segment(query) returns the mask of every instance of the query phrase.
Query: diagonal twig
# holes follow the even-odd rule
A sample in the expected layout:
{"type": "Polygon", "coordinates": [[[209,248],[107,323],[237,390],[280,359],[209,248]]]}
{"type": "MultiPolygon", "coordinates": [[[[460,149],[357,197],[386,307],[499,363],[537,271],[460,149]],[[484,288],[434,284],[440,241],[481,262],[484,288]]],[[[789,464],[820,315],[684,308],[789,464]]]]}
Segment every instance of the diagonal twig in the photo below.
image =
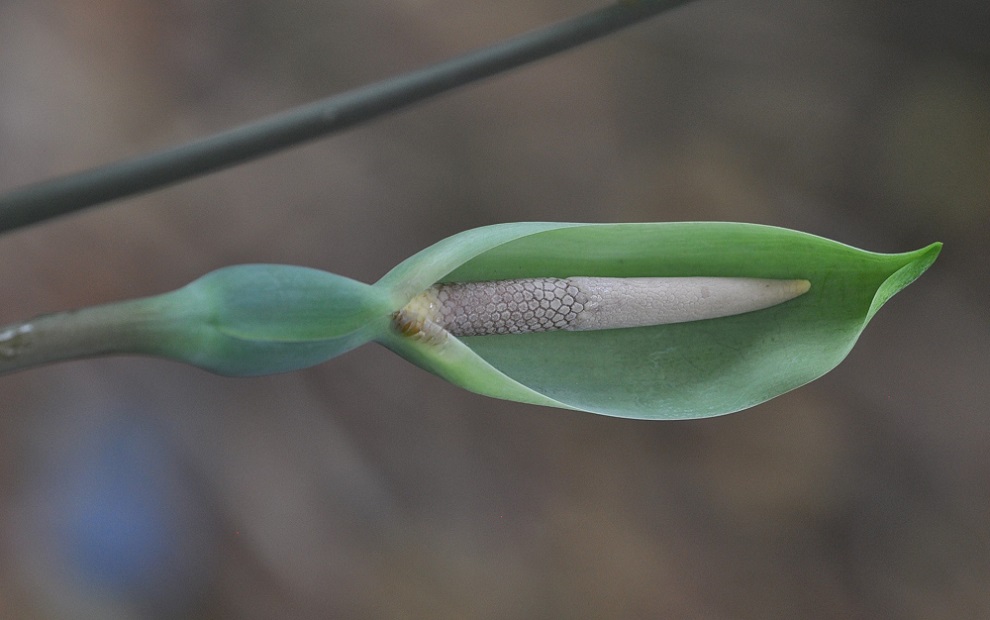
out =
{"type": "Polygon", "coordinates": [[[232,166],[360,124],[433,96],[583,44],[685,3],[689,0],[621,0],[610,6],[548,26],[425,68],[375,83],[194,141],[148,154],[15,189],[0,197],[0,232],[8,231],[109,201],[159,188],[232,166]]]}

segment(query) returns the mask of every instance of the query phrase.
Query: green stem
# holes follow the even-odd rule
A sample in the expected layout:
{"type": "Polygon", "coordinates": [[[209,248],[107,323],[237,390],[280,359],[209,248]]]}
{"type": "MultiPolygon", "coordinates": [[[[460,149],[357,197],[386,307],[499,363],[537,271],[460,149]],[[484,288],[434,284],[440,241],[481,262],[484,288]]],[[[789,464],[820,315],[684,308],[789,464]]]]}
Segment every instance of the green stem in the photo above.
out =
{"type": "Polygon", "coordinates": [[[144,192],[238,164],[362,123],[438,94],[537,60],[593,40],[685,3],[689,0],[621,0],[612,5],[508,40],[423,69],[366,86],[186,144],[13,190],[0,198],[0,232],[8,231],[119,198],[144,192]]]}
{"type": "Polygon", "coordinates": [[[0,328],[0,374],[7,374],[54,362],[107,355],[152,353],[158,348],[171,322],[163,318],[163,313],[152,297],[44,315],[27,321],[11,324],[0,328]]]}

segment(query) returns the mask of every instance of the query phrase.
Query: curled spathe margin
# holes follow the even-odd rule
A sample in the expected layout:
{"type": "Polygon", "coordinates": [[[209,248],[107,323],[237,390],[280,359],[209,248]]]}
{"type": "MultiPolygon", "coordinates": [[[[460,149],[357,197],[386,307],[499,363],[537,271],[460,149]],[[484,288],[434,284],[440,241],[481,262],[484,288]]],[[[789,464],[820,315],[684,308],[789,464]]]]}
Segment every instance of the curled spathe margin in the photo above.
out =
{"type": "Polygon", "coordinates": [[[693,223],[599,224],[524,223],[497,225],[467,231],[444,240],[406,260],[375,284],[399,309],[415,295],[439,281],[460,282],[539,277],[595,276],[616,277],[662,277],[695,276],[806,279],[812,283],[810,293],[779,306],[719,319],[627,329],[586,332],[550,332],[501,336],[449,337],[442,346],[386,329],[376,340],[416,364],[464,388],[494,397],[623,417],[654,419],[682,419],[720,415],[751,407],[822,376],[843,360],[877,309],[926,270],[938,255],[940,243],[904,254],[877,254],[801,232],[752,224],[699,222],[693,223]]]}

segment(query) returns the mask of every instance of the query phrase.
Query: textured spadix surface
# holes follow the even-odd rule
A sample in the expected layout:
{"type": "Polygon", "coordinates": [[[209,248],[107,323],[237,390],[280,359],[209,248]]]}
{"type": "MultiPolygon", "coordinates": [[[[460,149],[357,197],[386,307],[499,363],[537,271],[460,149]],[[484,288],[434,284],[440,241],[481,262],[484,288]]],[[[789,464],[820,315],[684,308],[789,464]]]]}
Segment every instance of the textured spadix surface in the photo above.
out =
{"type": "Polygon", "coordinates": [[[440,283],[417,296],[396,315],[396,324],[405,335],[426,330],[425,336],[438,341],[449,335],[462,336],[501,335],[561,330],[570,331],[585,331],[640,327],[717,318],[763,309],[787,301],[808,291],[809,281],[742,278],[671,277],[659,278],[615,278],[579,276],[567,278],[535,278],[474,282],[440,283]]]}
{"type": "Polygon", "coordinates": [[[462,282],[579,275],[613,277],[681,277],[694,276],[810,280],[811,291],[784,304],[744,314],[695,322],[601,331],[553,332],[453,338],[441,345],[390,333],[380,341],[415,363],[466,388],[488,395],[626,417],[661,419],[696,418],[728,413],[750,407],[808,382],[831,370],[844,358],[876,311],[890,298],[926,270],[940,252],[938,243],[912,253],[876,254],[811,235],[779,228],[731,223],[589,224],[505,224],[472,230],[444,240],[398,266],[375,286],[390,288],[399,304],[438,281],[462,282]]]}

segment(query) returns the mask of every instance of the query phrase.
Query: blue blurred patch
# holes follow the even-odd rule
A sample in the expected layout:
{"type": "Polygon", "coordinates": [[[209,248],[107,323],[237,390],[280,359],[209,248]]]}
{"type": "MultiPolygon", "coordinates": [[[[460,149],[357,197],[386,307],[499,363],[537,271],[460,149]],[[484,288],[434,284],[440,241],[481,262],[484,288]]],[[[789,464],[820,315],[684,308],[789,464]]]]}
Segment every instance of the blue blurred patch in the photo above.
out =
{"type": "Polygon", "coordinates": [[[141,603],[169,602],[170,606],[193,597],[203,589],[209,576],[212,554],[207,550],[210,533],[207,516],[195,498],[196,485],[165,437],[149,426],[134,420],[118,417],[99,425],[78,440],[79,452],[73,455],[53,499],[59,513],[54,520],[58,525],[56,535],[66,565],[84,587],[96,589],[115,598],[141,603]]]}

